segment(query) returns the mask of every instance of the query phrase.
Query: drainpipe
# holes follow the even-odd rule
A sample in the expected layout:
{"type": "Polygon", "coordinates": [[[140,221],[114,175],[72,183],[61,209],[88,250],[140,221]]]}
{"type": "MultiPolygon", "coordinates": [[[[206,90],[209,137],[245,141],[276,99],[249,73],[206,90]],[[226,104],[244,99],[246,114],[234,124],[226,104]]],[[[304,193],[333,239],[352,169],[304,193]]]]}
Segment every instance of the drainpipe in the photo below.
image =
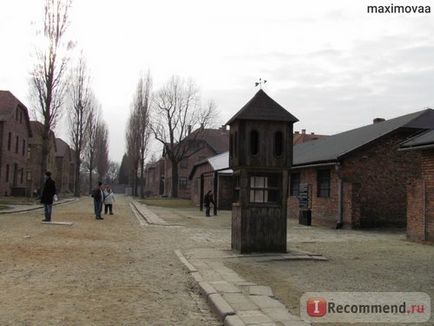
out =
{"type": "Polygon", "coordinates": [[[427,241],[428,239],[427,221],[426,214],[426,184],[424,179],[423,181],[423,218],[424,236],[424,241],[427,241]]]}
{"type": "Polygon", "coordinates": [[[343,218],[343,208],[344,202],[343,204],[344,199],[343,186],[343,181],[342,177],[339,176],[339,169],[340,167],[338,163],[336,166],[336,172],[338,176],[338,217],[336,227],[336,229],[340,229],[342,228],[344,223],[343,218]]]}

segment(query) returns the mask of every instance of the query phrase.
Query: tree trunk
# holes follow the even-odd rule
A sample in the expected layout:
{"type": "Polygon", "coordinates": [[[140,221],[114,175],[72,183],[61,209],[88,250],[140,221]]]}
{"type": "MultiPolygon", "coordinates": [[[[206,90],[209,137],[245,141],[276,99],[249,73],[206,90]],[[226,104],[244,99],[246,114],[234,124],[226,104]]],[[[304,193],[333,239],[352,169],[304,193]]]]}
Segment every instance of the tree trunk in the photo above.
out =
{"type": "Polygon", "coordinates": [[[172,197],[174,198],[178,198],[178,162],[174,161],[172,161],[172,197]]]}
{"type": "Polygon", "coordinates": [[[144,159],[141,159],[140,166],[140,196],[143,200],[144,196],[144,159]]]}
{"type": "Polygon", "coordinates": [[[76,151],[75,162],[75,177],[74,192],[74,196],[76,197],[80,197],[81,193],[81,189],[80,188],[81,184],[80,179],[80,171],[81,163],[79,151],[76,151]]]}
{"type": "Polygon", "coordinates": [[[48,169],[48,165],[49,147],[49,130],[47,131],[44,127],[43,132],[41,139],[42,138],[41,159],[41,163],[40,168],[41,166],[40,177],[40,190],[42,191],[44,184],[44,176],[48,169]]]}

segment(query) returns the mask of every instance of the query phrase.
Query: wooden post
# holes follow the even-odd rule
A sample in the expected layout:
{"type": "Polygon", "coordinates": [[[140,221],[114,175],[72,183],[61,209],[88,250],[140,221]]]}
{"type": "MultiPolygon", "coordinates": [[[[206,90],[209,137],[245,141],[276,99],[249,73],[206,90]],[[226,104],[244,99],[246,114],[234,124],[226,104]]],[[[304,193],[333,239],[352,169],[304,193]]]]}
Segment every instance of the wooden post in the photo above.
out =
{"type": "Polygon", "coordinates": [[[200,179],[200,211],[203,211],[204,197],[203,199],[204,195],[204,176],[205,175],[201,174],[200,179]]]}
{"type": "Polygon", "coordinates": [[[214,210],[214,214],[216,217],[217,213],[217,206],[219,197],[218,194],[218,172],[214,172],[214,179],[213,186],[214,198],[215,204],[213,210],[214,210]]]}

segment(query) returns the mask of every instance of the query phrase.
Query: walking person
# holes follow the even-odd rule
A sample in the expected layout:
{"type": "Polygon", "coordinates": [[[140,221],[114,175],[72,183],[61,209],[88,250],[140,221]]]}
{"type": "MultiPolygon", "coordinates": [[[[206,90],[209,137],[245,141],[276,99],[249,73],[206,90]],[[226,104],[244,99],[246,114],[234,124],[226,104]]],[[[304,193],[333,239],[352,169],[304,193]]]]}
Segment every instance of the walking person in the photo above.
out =
{"type": "Polygon", "coordinates": [[[213,204],[215,208],[215,203],[213,198],[213,194],[211,190],[209,191],[208,191],[204,197],[204,203],[206,210],[206,216],[209,217],[210,217],[210,208],[211,204],[213,204]]]}
{"type": "Polygon", "coordinates": [[[55,195],[57,198],[56,192],[56,188],[54,180],[51,177],[51,172],[47,171],[44,177],[45,181],[41,196],[41,202],[44,206],[44,211],[45,217],[42,221],[46,222],[50,222],[51,221],[53,201],[55,200],[55,195]]]}
{"type": "Polygon", "coordinates": [[[98,182],[98,186],[92,191],[92,196],[94,200],[94,209],[95,215],[97,220],[103,220],[103,218],[101,216],[102,208],[104,197],[102,186],[102,182],[98,182]]]}
{"type": "Polygon", "coordinates": [[[110,215],[113,215],[113,203],[115,200],[113,192],[110,186],[107,186],[104,191],[104,213],[106,216],[108,212],[108,210],[110,215]]]}

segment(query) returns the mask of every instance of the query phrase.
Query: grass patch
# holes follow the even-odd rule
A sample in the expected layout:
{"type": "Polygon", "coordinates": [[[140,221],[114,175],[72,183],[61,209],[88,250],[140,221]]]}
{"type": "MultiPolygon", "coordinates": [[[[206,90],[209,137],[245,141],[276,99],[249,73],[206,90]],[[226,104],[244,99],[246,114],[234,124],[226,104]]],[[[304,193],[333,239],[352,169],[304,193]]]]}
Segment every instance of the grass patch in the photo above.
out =
{"type": "Polygon", "coordinates": [[[158,206],[168,208],[191,208],[196,206],[190,201],[192,200],[180,199],[142,199],[138,201],[149,206],[158,206]]]}
{"type": "Polygon", "coordinates": [[[9,196],[11,197],[0,197],[0,205],[6,205],[4,206],[13,205],[33,205],[37,202],[35,198],[19,197],[15,197],[9,196]]]}

